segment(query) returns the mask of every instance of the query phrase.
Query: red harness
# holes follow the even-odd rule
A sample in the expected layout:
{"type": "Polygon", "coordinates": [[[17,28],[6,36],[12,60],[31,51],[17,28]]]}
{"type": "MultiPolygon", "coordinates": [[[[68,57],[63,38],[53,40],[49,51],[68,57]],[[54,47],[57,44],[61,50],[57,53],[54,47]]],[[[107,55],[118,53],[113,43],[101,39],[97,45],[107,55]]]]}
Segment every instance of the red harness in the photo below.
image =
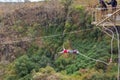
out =
{"type": "Polygon", "coordinates": [[[68,53],[68,50],[64,49],[66,50],[63,50],[64,53],[68,53]]]}

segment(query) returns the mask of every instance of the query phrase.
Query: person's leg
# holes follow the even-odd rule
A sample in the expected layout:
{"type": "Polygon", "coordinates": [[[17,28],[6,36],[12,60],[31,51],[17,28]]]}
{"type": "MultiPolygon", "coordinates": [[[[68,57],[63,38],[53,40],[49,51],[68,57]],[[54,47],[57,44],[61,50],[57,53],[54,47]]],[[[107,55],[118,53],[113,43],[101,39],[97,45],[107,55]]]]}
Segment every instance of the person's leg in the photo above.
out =
{"type": "Polygon", "coordinates": [[[69,50],[68,53],[72,54],[73,52],[73,50],[69,50]]]}

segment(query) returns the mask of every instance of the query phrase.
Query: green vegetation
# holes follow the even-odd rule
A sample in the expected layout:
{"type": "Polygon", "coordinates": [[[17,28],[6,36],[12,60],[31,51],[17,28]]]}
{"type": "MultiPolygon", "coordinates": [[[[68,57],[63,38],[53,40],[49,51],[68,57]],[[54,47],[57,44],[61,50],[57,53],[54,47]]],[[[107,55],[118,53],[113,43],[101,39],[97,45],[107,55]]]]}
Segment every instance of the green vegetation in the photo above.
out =
{"type": "MultiPolygon", "coordinates": [[[[70,0],[64,0],[62,3],[63,8],[60,14],[56,15],[51,15],[55,18],[50,19],[46,18],[40,18],[41,20],[43,19],[43,23],[35,23],[31,26],[25,25],[21,27],[21,25],[20,27],[21,21],[19,21],[13,26],[13,30],[17,31],[21,36],[25,36],[26,35],[33,38],[36,37],[42,36],[41,40],[42,44],[41,46],[35,42],[37,40],[33,40],[29,45],[26,52],[24,53],[12,62],[7,66],[6,67],[5,72],[3,77],[4,79],[2,80],[116,80],[117,78],[117,63],[116,59],[117,59],[116,55],[117,55],[116,43],[114,43],[115,52],[113,56],[113,61],[114,62],[109,65],[107,65],[98,61],[94,61],[81,55],[68,54],[64,54],[60,55],[60,51],[62,50],[63,46],[63,44],[66,49],[76,49],[80,51],[80,53],[90,57],[98,60],[99,59],[108,63],[110,58],[110,37],[108,37],[98,29],[92,29],[96,26],[91,25],[91,15],[86,11],[85,11],[84,7],[80,6],[72,6],[72,1],[70,0]],[[52,36],[50,37],[44,37],[46,36],[52,36]],[[53,36],[53,35],[57,35],[58,36],[53,36]],[[21,33],[24,32],[26,33],[21,33]]],[[[45,13],[48,14],[50,13],[45,13]]]]}

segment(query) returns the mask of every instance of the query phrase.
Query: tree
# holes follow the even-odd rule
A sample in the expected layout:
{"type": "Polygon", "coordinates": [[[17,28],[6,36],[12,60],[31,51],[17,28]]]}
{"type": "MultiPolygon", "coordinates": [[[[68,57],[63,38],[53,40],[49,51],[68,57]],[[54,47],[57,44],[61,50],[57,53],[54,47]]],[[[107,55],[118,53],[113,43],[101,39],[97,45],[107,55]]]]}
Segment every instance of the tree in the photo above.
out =
{"type": "Polygon", "coordinates": [[[35,67],[36,66],[35,63],[32,62],[28,56],[25,55],[21,57],[15,62],[15,70],[16,74],[20,77],[22,77],[26,76],[26,75],[31,73],[31,72],[35,67]]]}

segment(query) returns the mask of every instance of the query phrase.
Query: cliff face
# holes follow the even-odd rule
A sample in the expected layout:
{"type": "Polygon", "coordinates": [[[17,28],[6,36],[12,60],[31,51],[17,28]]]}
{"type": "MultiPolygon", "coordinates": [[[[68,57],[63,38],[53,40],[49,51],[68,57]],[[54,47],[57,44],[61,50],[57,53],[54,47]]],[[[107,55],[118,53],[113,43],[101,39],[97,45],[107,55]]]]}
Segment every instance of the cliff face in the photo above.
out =
{"type": "MultiPolygon", "coordinates": [[[[56,18],[56,17],[60,16],[64,18],[64,10],[62,6],[57,3],[49,3],[45,2],[47,3],[26,3],[14,4],[16,3],[10,4],[6,3],[2,4],[0,8],[4,9],[3,10],[3,13],[1,13],[1,21],[0,38],[0,55],[2,60],[2,56],[6,56],[5,58],[9,60],[10,59],[11,59],[13,55],[16,56],[19,51],[23,53],[26,51],[29,46],[29,44],[32,40],[31,36],[32,37],[33,36],[35,37],[31,31],[35,32],[33,31],[36,29],[38,30],[37,33],[40,34],[41,29],[38,28],[40,27],[35,27],[33,26],[39,24],[39,26],[41,26],[45,27],[51,23],[55,23],[57,21],[56,18]],[[6,8],[9,7],[10,7],[10,9],[6,8]]],[[[36,39],[35,42],[41,45],[41,43],[42,43],[40,39],[36,39]]],[[[60,21],[62,20],[58,20],[58,22],[60,21]]],[[[37,36],[40,37],[40,35],[37,36]]]]}
{"type": "Polygon", "coordinates": [[[61,6],[57,7],[59,8],[52,6],[54,7],[49,7],[52,5],[43,5],[45,6],[40,6],[29,8],[31,7],[25,7],[18,9],[16,9],[13,13],[7,14],[4,18],[3,16],[2,22],[3,20],[4,25],[7,25],[11,26],[17,23],[17,21],[21,21],[25,23],[23,24],[32,25],[34,23],[36,23],[41,22],[43,18],[51,19],[55,17],[52,16],[56,15],[54,16],[59,16],[57,15],[61,12],[58,12],[63,9],[59,7],[61,6]]]}
{"type": "MultiPolygon", "coordinates": [[[[73,80],[78,80],[78,78],[81,80],[87,80],[85,79],[91,80],[106,79],[108,80],[117,79],[117,65],[118,61],[117,52],[117,42],[113,42],[113,59],[112,57],[113,62],[110,66],[105,64],[109,64],[109,59],[111,62],[111,58],[110,56],[112,55],[111,50],[111,37],[108,36],[91,24],[91,16],[87,8],[87,10],[80,5],[72,5],[72,6],[67,2],[62,4],[55,2],[56,3],[50,2],[46,2],[44,3],[33,3],[27,4],[25,7],[25,4],[20,4],[21,6],[12,10],[7,13],[7,9],[5,13],[0,15],[2,15],[0,19],[1,24],[0,31],[0,79],[3,80],[20,80],[18,79],[25,80],[32,80],[30,79],[37,80],[51,80],[49,79],[56,80],[63,79],[68,80],[72,79],[73,80]],[[71,51],[77,50],[80,52],[80,56],[73,53],[69,54],[69,53],[62,54],[60,53],[64,48],[71,51]],[[115,74],[111,74],[112,71],[115,74]],[[8,63],[11,62],[10,64],[8,63]]],[[[111,30],[115,31],[114,29],[111,30]]],[[[69,1],[71,0],[66,0],[69,1]]]]}
{"type": "MultiPolygon", "coordinates": [[[[5,58],[9,60],[9,59],[12,60],[12,58],[16,57],[17,57],[18,54],[16,53],[21,52],[21,54],[20,55],[25,52],[30,45],[29,43],[33,40],[30,39],[36,37],[34,34],[36,34],[37,34],[37,37],[39,37],[41,36],[41,31],[42,31],[41,27],[47,28],[49,26],[53,23],[59,25],[58,23],[64,22],[66,16],[65,15],[64,7],[60,4],[57,2],[43,2],[41,3],[11,3],[13,4],[5,3],[0,3],[1,4],[0,6],[1,14],[0,12],[1,17],[0,22],[1,20],[0,39],[0,59],[2,59],[2,56],[6,56],[5,58]],[[35,33],[34,32],[34,30],[37,30],[37,32],[35,33]],[[31,41],[26,41],[29,40],[31,41]],[[37,28],[36,26],[37,24],[37,28]],[[14,54],[14,57],[13,56],[14,54]]],[[[70,18],[72,17],[74,18],[73,23],[76,23],[78,26],[83,23],[79,22],[78,14],[76,15],[77,14],[73,12],[71,16],[70,18]]],[[[42,44],[42,40],[40,39],[36,39],[35,42],[41,46],[42,44]]],[[[119,30],[119,27],[118,28],[119,30]]],[[[113,30],[114,32],[114,29],[113,30]]]]}

